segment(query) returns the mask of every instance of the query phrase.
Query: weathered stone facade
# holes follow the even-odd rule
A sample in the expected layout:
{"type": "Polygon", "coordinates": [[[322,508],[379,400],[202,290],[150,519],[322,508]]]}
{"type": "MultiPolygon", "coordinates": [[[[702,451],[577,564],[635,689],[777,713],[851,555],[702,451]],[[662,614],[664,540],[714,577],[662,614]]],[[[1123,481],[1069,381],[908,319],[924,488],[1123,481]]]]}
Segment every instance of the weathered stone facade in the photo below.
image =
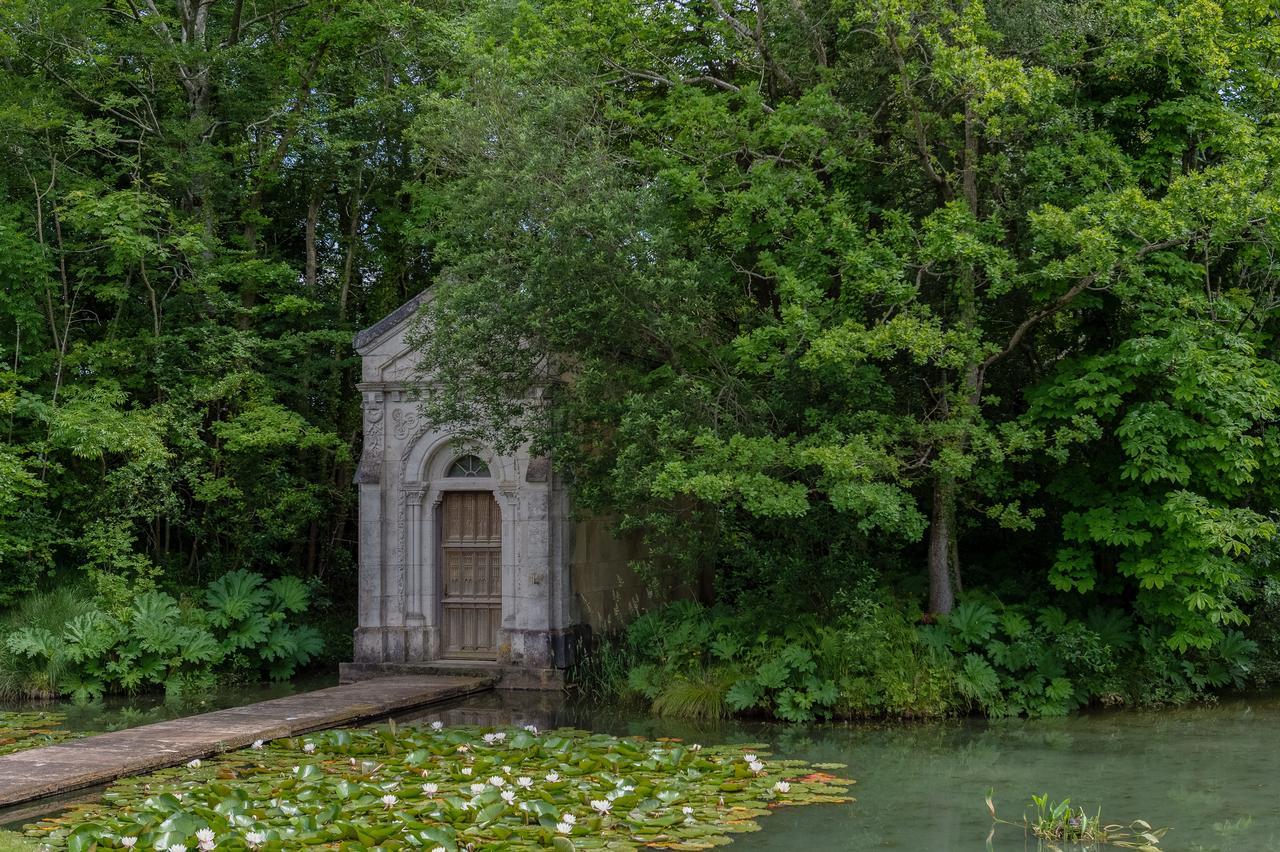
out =
{"type": "Polygon", "coordinates": [[[414,314],[428,296],[425,292],[355,338],[354,345],[362,360],[364,447],[355,479],[359,489],[359,615],[354,660],[359,664],[412,664],[449,659],[450,650],[444,634],[442,502],[460,491],[492,493],[501,515],[484,558],[500,561],[500,613],[492,644],[492,664],[541,672],[530,683],[553,684],[572,654],[581,625],[593,623],[597,626],[644,596],[627,563],[632,549],[608,534],[603,523],[574,523],[570,518],[568,496],[546,458],[531,457],[525,450],[503,456],[482,445],[459,445],[454,435],[424,420],[415,399],[416,359],[405,338],[414,314]],[[472,456],[482,475],[450,476],[451,465],[472,456]],[[587,598],[574,592],[575,575],[589,587],[587,598]]]}

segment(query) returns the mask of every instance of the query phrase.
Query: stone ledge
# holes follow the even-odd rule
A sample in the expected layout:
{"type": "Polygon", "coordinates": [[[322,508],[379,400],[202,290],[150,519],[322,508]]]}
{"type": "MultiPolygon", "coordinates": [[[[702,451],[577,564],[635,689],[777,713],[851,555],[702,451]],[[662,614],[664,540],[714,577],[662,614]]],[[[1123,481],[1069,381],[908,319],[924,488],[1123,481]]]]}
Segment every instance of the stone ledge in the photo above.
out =
{"type": "Polygon", "coordinates": [[[379,678],[403,676],[452,677],[496,677],[495,689],[503,690],[527,690],[560,691],[565,686],[564,671],[553,668],[533,668],[482,661],[438,660],[418,662],[344,662],[339,665],[339,683],[357,683],[379,678]]]}

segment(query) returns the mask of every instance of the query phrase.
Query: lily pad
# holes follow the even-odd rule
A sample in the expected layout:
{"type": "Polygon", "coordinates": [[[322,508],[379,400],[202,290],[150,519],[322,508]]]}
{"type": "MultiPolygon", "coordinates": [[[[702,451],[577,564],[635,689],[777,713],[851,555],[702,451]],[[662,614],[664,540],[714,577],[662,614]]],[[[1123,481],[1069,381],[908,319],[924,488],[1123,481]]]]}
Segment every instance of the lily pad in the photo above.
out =
{"type": "Polygon", "coordinates": [[[55,744],[82,737],[84,734],[59,728],[65,719],[61,714],[49,712],[0,712],[0,755],[55,744]]]}
{"type": "Polygon", "coordinates": [[[704,849],[728,843],[732,834],[759,830],[758,820],[780,806],[846,802],[849,780],[818,771],[801,761],[771,759],[764,745],[697,748],[676,741],[621,738],[567,728],[540,733],[525,729],[380,726],[280,739],[262,748],[229,753],[193,768],[181,767],[115,783],[101,801],[28,826],[26,833],[55,849],[119,849],[132,837],[138,850],[180,844],[194,850],[211,831],[218,850],[283,850],[307,846],[348,850],[496,848],[507,849],[704,849]]]}

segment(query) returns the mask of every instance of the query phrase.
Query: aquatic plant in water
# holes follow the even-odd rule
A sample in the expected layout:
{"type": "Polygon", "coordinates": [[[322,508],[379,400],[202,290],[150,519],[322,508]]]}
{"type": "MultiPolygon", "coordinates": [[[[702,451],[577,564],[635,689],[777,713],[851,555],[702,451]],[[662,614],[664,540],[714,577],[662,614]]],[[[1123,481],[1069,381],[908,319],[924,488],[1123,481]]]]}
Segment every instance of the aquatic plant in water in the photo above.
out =
{"type": "Polygon", "coordinates": [[[50,745],[81,737],[83,734],[56,727],[64,721],[62,714],[46,712],[0,712],[0,756],[27,749],[50,745]]]}
{"type": "MultiPolygon", "coordinates": [[[[1029,818],[1024,812],[1021,823],[997,818],[992,791],[988,790],[985,801],[994,823],[1003,824],[1021,828],[1027,833],[1047,842],[1050,850],[1058,850],[1058,843],[1088,846],[1108,845],[1148,852],[1159,852],[1159,843],[1168,828],[1154,829],[1145,820],[1135,820],[1126,825],[1102,823],[1100,807],[1092,816],[1082,808],[1072,808],[1069,798],[1056,802],[1050,801],[1047,795],[1032,796],[1029,805],[1034,811],[1029,818]]],[[[994,826],[988,838],[989,848],[994,834],[994,826]]]]}
{"type": "Polygon", "coordinates": [[[54,848],[83,852],[99,849],[162,849],[275,850],[317,846],[350,850],[495,848],[630,849],[645,846],[695,850],[725,844],[730,834],[758,830],[757,820],[776,806],[848,801],[848,781],[794,760],[773,760],[761,745],[702,747],[675,740],[624,738],[569,729],[547,731],[461,727],[383,727],[331,731],[287,739],[112,785],[100,801],[27,827],[27,833],[54,848]]]}

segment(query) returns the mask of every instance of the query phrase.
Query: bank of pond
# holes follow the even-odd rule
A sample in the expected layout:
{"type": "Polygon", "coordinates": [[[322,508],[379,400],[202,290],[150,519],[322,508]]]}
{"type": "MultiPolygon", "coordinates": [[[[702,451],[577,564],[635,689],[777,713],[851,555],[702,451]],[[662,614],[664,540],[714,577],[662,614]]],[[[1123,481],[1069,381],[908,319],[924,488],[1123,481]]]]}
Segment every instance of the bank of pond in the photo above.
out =
{"type": "MultiPolygon", "coordinates": [[[[378,726],[285,739],[113,785],[84,805],[54,808],[40,819],[28,816],[7,826],[55,849],[119,849],[132,836],[137,848],[285,849],[313,845],[352,849],[440,848],[629,848],[645,844],[697,849],[727,841],[747,850],[886,848],[945,850],[1055,848],[1018,825],[995,824],[983,801],[990,788],[1001,820],[1038,819],[1031,795],[1045,795],[1048,816],[1063,798],[1071,800],[1066,826],[1099,816],[1099,825],[1117,824],[1140,849],[1142,825],[1169,830],[1154,848],[1197,852],[1280,849],[1280,818],[1271,784],[1280,751],[1280,695],[1231,696],[1216,703],[1155,711],[1096,712],[1055,719],[959,719],[924,723],[796,725],[757,722],[679,723],[623,707],[580,704],[556,695],[493,692],[378,726]]],[[[76,736],[47,717],[38,736],[76,736]]],[[[71,726],[89,727],[83,714],[71,726]]],[[[1091,847],[1058,843],[1063,850],[1091,847]]]]}

